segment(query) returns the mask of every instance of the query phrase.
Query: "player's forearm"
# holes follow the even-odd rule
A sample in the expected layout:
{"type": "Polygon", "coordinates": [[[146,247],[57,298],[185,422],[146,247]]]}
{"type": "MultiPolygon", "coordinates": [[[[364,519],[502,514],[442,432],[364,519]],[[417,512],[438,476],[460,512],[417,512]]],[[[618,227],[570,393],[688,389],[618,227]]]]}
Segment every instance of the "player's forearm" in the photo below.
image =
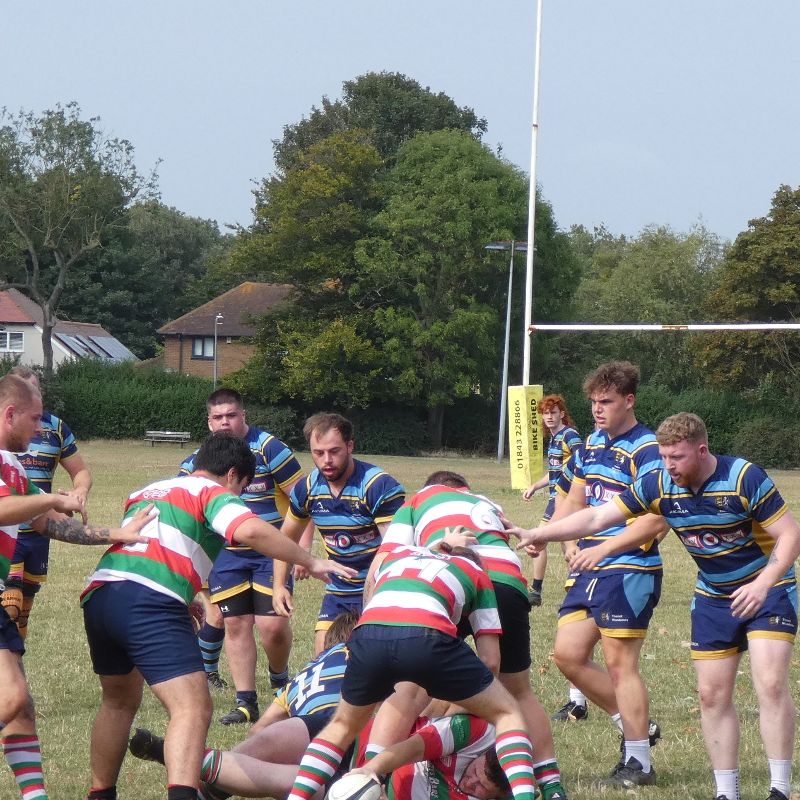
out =
{"type": "Polygon", "coordinates": [[[652,514],[647,514],[638,518],[621,533],[608,539],[603,543],[605,555],[609,556],[618,554],[641,546],[653,540],[664,536],[669,531],[669,527],[662,517],[652,514]]]}
{"type": "Polygon", "coordinates": [[[73,490],[88,494],[93,484],[91,473],[88,468],[83,468],[72,477],[73,490]]]}
{"type": "MultiPolygon", "coordinates": [[[[310,554],[311,546],[311,540],[306,548],[305,543],[307,534],[310,528],[310,534],[313,541],[313,532],[314,528],[311,519],[305,526],[293,518],[287,517],[282,524],[279,533],[288,538],[289,541],[296,543],[306,552],[310,554]]],[[[273,577],[274,585],[285,585],[290,568],[290,564],[283,560],[274,557],[273,572],[273,577]]]]}
{"type": "Polygon", "coordinates": [[[620,512],[618,520],[606,510],[610,503],[599,507],[585,508],[555,521],[550,522],[537,529],[537,537],[544,541],[565,541],[576,540],[596,533],[624,519],[620,512]]]}
{"type": "Polygon", "coordinates": [[[425,746],[423,738],[417,734],[386,749],[366,763],[365,767],[379,775],[383,776],[402,766],[424,760],[425,754],[425,746]]]}
{"type": "Polygon", "coordinates": [[[277,561],[300,565],[307,568],[312,568],[314,560],[312,556],[288,536],[283,534],[277,527],[259,519],[249,519],[240,525],[237,529],[234,537],[236,541],[272,558],[277,561]]]}
{"type": "Polygon", "coordinates": [[[785,531],[777,540],[769,557],[767,564],[756,579],[766,587],[771,587],[783,577],[800,555],[800,531],[785,531]]]}
{"type": "Polygon", "coordinates": [[[0,525],[10,525],[21,524],[41,515],[45,514],[55,507],[57,500],[57,495],[43,494],[22,495],[18,496],[13,495],[0,498],[0,525]]]}
{"type": "Polygon", "coordinates": [[[93,545],[107,545],[111,543],[112,529],[108,526],[88,523],[84,524],[79,519],[65,516],[57,518],[45,516],[37,520],[34,528],[39,533],[47,538],[54,539],[72,544],[93,545]]]}

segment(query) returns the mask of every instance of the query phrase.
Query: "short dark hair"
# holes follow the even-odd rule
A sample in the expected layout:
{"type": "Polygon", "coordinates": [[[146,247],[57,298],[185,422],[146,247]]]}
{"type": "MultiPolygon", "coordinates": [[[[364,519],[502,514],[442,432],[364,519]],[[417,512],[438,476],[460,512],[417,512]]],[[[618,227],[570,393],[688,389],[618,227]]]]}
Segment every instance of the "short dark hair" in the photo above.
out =
{"type": "Polygon", "coordinates": [[[353,424],[348,419],[341,415],[336,413],[321,412],[313,415],[306,420],[303,428],[303,432],[306,440],[310,442],[311,435],[315,433],[319,436],[325,435],[331,430],[337,430],[340,434],[345,442],[353,441],[354,437],[354,431],[353,424]]]}
{"type": "Polygon", "coordinates": [[[360,616],[358,612],[354,610],[348,610],[338,614],[334,620],[330,628],[326,631],[324,639],[324,648],[328,649],[337,644],[348,641],[356,624],[360,616]]]}
{"type": "Polygon", "coordinates": [[[636,395],[640,378],[640,369],[629,361],[614,361],[602,364],[586,377],[583,384],[583,391],[590,400],[592,395],[599,391],[612,390],[623,396],[636,395]]]}
{"type": "Polygon", "coordinates": [[[506,795],[511,795],[511,787],[507,777],[501,766],[494,747],[485,750],[485,768],[484,773],[486,777],[506,795]]]}
{"type": "Polygon", "coordinates": [[[203,470],[215,476],[224,476],[232,467],[239,479],[246,479],[248,483],[252,480],[255,474],[256,463],[254,455],[244,440],[220,431],[208,436],[196,454],[194,462],[194,471],[203,470]]]}
{"type": "Polygon", "coordinates": [[[231,403],[238,405],[241,408],[243,408],[243,399],[241,394],[237,391],[230,388],[224,387],[214,391],[207,399],[207,410],[213,406],[231,403]]]}
{"type": "Polygon", "coordinates": [[[454,488],[460,488],[469,489],[469,484],[463,476],[455,472],[446,470],[440,470],[431,474],[425,479],[424,486],[438,485],[442,485],[454,488]]]}

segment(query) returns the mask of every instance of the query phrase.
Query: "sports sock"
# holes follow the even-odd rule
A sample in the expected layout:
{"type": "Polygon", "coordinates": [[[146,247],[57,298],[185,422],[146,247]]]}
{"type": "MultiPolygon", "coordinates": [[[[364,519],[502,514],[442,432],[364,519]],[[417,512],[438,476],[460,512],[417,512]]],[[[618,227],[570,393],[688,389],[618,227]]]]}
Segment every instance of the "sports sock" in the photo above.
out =
{"type": "Polygon", "coordinates": [[[198,794],[196,788],[182,785],[169,785],[167,797],[168,800],[198,800],[198,794]]]}
{"type": "Polygon", "coordinates": [[[625,740],[625,764],[632,757],[637,759],[642,766],[644,772],[649,772],[651,767],[650,749],[649,738],[642,740],[625,740]]]}
{"type": "Polygon", "coordinates": [[[268,665],[270,684],[273,689],[280,689],[288,683],[289,673],[288,666],[283,671],[279,672],[273,671],[272,667],[268,665]]]}
{"type": "Polygon", "coordinates": [[[768,759],[770,771],[771,787],[780,791],[788,798],[790,794],[790,788],[792,765],[792,760],[768,759]]]}
{"type": "Polygon", "coordinates": [[[116,786],[112,786],[112,787],[100,789],[92,788],[87,796],[86,800],[117,800],[117,795],[116,786]]]}
{"type": "Polygon", "coordinates": [[[246,705],[253,706],[257,705],[257,694],[255,690],[243,691],[236,691],[236,705],[246,705]]]}
{"type": "Polygon", "coordinates": [[[739,779],[739,772],[737,768],[732,770],[713,770],[717,796],[721,795],[725,796],[728,800],[740,800],[739,779]]]}
{"type": "Polygon", "coordinates": [[[534,771],[532,755],[532,746],[526,731],[508,731],[497,735],[495,746],[499,762],[510,784],[515,800],[534,800],[536,789],[534,783],[534,771]]]}
{"type": "Polygon", "coordinates": [[[23,602],[17,621],[18,631],[23,641],[27,638],[30,613],[34,602],[34,597],[23,597],[23,602]]]}
{"type": "Polygon", "coordinates": [[[611,720],[620,733],[624,735],[623,725],[622,722],[621,715],[618,711],[617,713],[610,716],[611,720]]]}
{"type": "Polygon", "coordinates": [[[569,693],[569,700],[581,706],[586,707],[587,703],[587,699],[584,693],[574,685],[570,684],[569,693]]]}
{"type": "Polygon", "coordinates": [[[543,585],[543,579],[532,579],[532,588],[533,590],[541,592],[543,585]]]}
{"type": "Polygon", "coordinates": [[[206,749],[201,766],[201,780],[210,784],[215,782],[218,778],[222,763],[222,751],[213,749],[206,749]]]}
{"type": "Polygon", "coordinates": [[[198,797],[202,800],[229,800],[232,796],[231,794],[216,787],[201,781],[201,784],[198,790],[198,797]]]}
{"type": "Polygon", "coordinates": [[[40,744],[37,734],[28,735],[8,735],[3,740],[3,752],[20,790],[22,800],[47,800],[48,796],[44,784],[40,744]]]}
{"type": "Polygon", "coordinates": [[[533,764],[534,775],[536,783],[540,788],[552,783],[561,781],[561,776],[556,759],[550,759],[539,762],[533,764]]]}
{"type": "Polygon", "coordinates": [[[333,777],[344,755],[344,751],[338,747],[320,738],[315,738],[310,743],[300,763],[297,776],[287,800],[310,800],[314,793],[333,777]]]}
{"type": "Polygon", "coordinates": [[[374,758],[386,749],[385,746],[369,742],[365,749],[364,758],[365,762],[366,762],[374,758]]]}
{"type": "Polygon", "coordinates": [[[198,643],[202,653],[204,669],[206,673],[218,671],[219,667],[219,661],[225,634],[224,628],[217,628],[211,625],[205,621],[197,635],[198,643]]]}

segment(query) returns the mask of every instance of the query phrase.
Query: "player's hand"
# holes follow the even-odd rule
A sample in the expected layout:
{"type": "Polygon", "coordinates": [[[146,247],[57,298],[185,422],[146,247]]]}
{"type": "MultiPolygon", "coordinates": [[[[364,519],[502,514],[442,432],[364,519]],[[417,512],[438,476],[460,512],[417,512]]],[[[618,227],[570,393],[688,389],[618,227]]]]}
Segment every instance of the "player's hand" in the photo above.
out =
{"type": "Polygon", "coordinates": [[[734,617],[745,619],[752,617],[760,610],[766,599],[768,591],[770,587],[760,587],[757,579],[736,589],[731,595],[731,612],[734,617]]]}
{"type": "Polygon", "coordinates": [[[53,495],[54,501],[53,509],[68,516],[72,516],[75,513],[79,513],[84,524],[88,521],[85,508],[85,499],[82,504],[80,499],[72,494],[63,490],[59,490],[56,494],[53,495]]]}
{"type": "Polygon", "coordinates": [[[521,549],[531,547],[538,553],[546,546],[547,542],[544,536],[542,527],[530,529],[526,529],[516,526],[512,526],[505,531],[510,535],[518,538],[520,542],[516,549],[521,549]]]}
{"type": "Polygon", "coordinates": [[[590,571],[596,568],[599,564],[606,556],[602,544],[582,550],[576,547],[572,550],[569,558],[565,557],[571,571],[578,572],[590,571]]]}
{"type": "Polygon", "coordinates": [[[349,567],[344,566],[330,560],[315,558],[312,559],[312,564],[309,570],[312,577],[324,581],[329,582],[331,573],[343,577],[352,578],[357,576],[357,571],[349,567]]]}
{"type": "MultiPolygon", "coordinates": [[[[462,526],[458,526],[451,528],[446,528],[444,538],[437,543],[444,544],[451,550],[455,547],[468,547],[477,543],[477,539],[473,532],[467,530],[462,526]]],[[[450,552],[446,549],[442,548],[442,552],[450,552]]]]}
{"type": "Polygon", "coordinates": [[[120,528],[109,528],[109,541],[117,543],[145,543],[149,541],[149,537],[139,535],[141,530],[158,514],[157,510],[152,503],[136,511],[134,515],[120,528]]]}
{"type": "Polygon", "coordinates": [[[538,488],[534,485],[532,485],[522,491],[522,496],[524,501],[530,501],[534,496],[538,488]]]}
{"type": "Polygon", "coordinates": [[[310,576],[309,570],[305,567],[300,565],[294,565],[293,570],[293,577],[295,581],[300,581],[308,579],[310,576]]]}
{"type": "Polygon", "coordinates": [[[65,493],[76,498],[80,504],[81,508],[81,515],[85,522],[88,517],[87,505],[88,499],[88,489],[82,488],[74,488],[65,493]]]}
{"type": "Polygon", "coordinates": [[[199,633],[205,621],[205,611],[202,603],[197,600],[193,600],[188,607],[189,614],[195,634],[199,633]]]}
{"type": "Polygon", "coordinates": [[[278,616],[285,617],[291,617],[293,610],[293,599],[292,594],[285,585],[273,585],[273,592],[272,599],[273,609],[278,616]]]}
{"type": "Polygon", "coordinates": [[[572,559],[580,550],[578,546],[575,542],[562,542],[562,552],[564,559],[567,564],[571,564],[570,563],[572,559]]]}

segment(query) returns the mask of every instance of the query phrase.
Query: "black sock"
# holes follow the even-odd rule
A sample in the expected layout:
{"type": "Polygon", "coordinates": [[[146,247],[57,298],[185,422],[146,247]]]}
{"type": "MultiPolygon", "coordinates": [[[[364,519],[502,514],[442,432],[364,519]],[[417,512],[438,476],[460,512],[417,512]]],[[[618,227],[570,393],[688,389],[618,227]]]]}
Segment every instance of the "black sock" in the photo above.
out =
{"type": "Polygon", "coordinates": [[[541,591],[543,587],[543,579],[533,579],[532,584],[532,586],[533,590],[541,592],[541,591]]]}
{"type": "Polygon", "coordinates": [[[91,789],[87,796],[87,800],[117,800],[117,795],[116,786],[102,789],[91,789]]]}
{"type": "Polygon", "coordinates": [[[198,800],[197,790],[193,787],[178,785],[169,785],[167,799],[170,800],[198,800]]]}

